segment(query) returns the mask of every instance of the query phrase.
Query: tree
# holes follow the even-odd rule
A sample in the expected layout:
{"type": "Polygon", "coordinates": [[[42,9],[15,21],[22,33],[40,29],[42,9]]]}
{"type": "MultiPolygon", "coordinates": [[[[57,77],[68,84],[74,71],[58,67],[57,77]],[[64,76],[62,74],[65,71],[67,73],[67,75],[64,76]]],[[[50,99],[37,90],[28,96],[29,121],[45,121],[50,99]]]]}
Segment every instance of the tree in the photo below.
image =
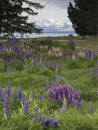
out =
{"type": "Polygon", "coordinates": [[[72,23],[73,27],[77,34],[84,36],[85,35],[98,35],[98,0],[74,0],[74,4],[73,5],[70,1],[68,8],[68,16],[70,20],[72,23]]]}
{"type": "Polygon", "coordinates": [[[28,0],[0,0],[0,27],[0,33],[6,33],[10,35],[13,35],[14,32],[23,33],[31,33],[36,32],[34,33],[39,33],[43,30],[42,29],[36,28],[35,23],[33,22],[28,22],[28,17],[29,19],[28,15],[37,15],[38,13],[39,12],[35,12],[34,9],[34,8],[36,9],[40,9],[44,7],[38,3],[35,3],[28,0]],[[24,12],[27,15],[23,15],[24,12]]]}

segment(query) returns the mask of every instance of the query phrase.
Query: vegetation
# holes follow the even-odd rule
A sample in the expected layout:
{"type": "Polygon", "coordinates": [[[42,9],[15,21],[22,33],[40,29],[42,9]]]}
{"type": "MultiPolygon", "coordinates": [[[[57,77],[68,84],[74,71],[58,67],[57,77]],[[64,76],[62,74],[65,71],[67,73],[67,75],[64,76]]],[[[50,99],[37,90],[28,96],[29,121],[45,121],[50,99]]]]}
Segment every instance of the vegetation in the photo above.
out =
{"type": "Polygon", "coordinates": [[[58,38],[54,38],[42,40],[34,39],[36,40],[29,40],[10,39],[0,42],[0,130],[22,130],[20,129],[27,130],[53,130],[66,130],[98,130],[98,89],[98,49],[98,39],[94,37],[71,37],[61,37],[59,41],[58,38]]]}
{"type": "Polygon", "coordinates": [[[97,0],[91,1],[93,0],[74,0],[74,6],[70,1],[68,9],[68,16],[70,20],[72,23],[73,27],[77,34],[84,36],[87,35],[98,35],[98,13],[97,15],[98,7],[97,9],[98,5],[98,1],[97,0]]]}

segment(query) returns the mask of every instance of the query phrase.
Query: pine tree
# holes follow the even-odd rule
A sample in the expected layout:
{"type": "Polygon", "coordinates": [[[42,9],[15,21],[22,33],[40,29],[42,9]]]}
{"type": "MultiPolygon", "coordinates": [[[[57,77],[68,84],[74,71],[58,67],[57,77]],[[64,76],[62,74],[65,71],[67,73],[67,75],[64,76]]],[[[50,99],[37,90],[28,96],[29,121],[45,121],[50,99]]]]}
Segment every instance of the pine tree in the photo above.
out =
{"type": "Polygon", "coordinates": [[[39,12],[35,12],[34,9],[34,8],[36,9],[40,9],[44,7],[38,3],[31,2],[28,0],[0,0],[0,27],[0,33],[7,33],[9,35],[14,35],[12,34],[16,32],[21,33],[33,33],[33,32],[37,33],[41,33],[42,29],[36,28],[35,23],[33,22],[28,22],[28,17],[29,19],[28,15],[37,15],[38,13],[39,12]],[[26,16],[23,15],[21,14],[26,13],[26,16]]]}
{"type": "Polygon", "coordinates": [[[77,34],[84,36],[85,35],[98,35],[98,0],[74,0],[74,6],[70,1],[68,8],[68,16],[70,20],[72,23],[73,27],[77,34]]]}

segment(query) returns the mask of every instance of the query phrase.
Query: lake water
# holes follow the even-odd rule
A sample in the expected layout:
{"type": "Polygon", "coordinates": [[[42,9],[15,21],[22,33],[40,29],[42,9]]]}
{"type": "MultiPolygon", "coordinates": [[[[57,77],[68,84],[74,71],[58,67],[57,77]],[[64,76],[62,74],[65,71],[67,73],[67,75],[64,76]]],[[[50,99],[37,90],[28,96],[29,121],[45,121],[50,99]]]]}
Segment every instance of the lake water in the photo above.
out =
{"type": "Polygon", "coordinates": [[[64,32],[58,33],[60,32],[56,33],[46,33],[38,34],[34,34],[24,35],[24,37],[32,38],[45,37],[51,37],[64,36],[72,35],[76,35],[75,32],[64,32]]]}
{"type": "MultiPolygon", "coordinates": [[[[32,38],[45,37],[59,37],[57,36],[61,37],[59,36],[65,36],[72,35],[76,36],[75,32],[71,31],[69,32],[59,32],[53,33],[55,32],[51,33],[53,32],[49,33],[51,32],[46,33],[36,34],[35,33],[29,34],[23,34],[22,37],[25,38],[32,38]]],[[[14,37],[19,38],[21,38],[21,35],[19,33],[15,33],[14,36],[14,37]]],[[[5,34],[0,35],[3,36],[5,34]]]]}

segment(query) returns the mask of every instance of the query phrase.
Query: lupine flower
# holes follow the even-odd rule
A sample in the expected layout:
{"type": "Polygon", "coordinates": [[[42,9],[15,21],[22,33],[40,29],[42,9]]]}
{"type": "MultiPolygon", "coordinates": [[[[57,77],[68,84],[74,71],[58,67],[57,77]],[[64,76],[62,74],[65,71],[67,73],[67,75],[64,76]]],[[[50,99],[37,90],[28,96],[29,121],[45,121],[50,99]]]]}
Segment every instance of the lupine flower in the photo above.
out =
{"type": "Polygon", "coordinates": [[[37,111],[35,111],[34,116],[34,117],[33,121],[36,122],[38,121],[39,116],[37,111]]]}
{"type": "Polygon", "coordinates": [[[58,99],[58,103],[61,104],[62,102],[62,98],[60,94],[59,93],[58,99]]]}
{"type": "Polygon", "coordinates": [[[78,105],[81,99],[82,94],[81,93],[80,91],[76,91],[76,93],[74,90],[71,86],[67,85],[62,86],[60,85],[56,85],[56,86],[49,90],[49,98],[52,99],[52,98],[58,101],[60,102],[58,103],[62,102],[65,97],[66,97],[68,103],[72,103],[74,105],[78,104],[76,105],[78,105]]]}
{"type": "Polygon", "coordinates": [[[86,57],[89,58],[93,57],[92,56],[92,51],[90,50],[89,49],[86,53],[86,57]]]}
{"type": "Polygon", "coordinates": [[[43,114],[41,120],[41,124],[44,125],[46,120],[45,114],[43,114]]]}
{"type": "Polygon", "coordinates": [[[22,91],[19,87],[18,94],[18,98],[21,99],[22,97],[22,91]]]}
{"type": "Polygon", "coordinates": [[[75,100],[76,98],[79,102],[81,98],[81,95],[82,97],[81,91],[77,91],[76,93],[75,91],[75,100]]]}
{"type": "Polygon", "coordinates": [[[75,99],[72,101],[72,105],[75,107],[79,106],[78,105],[78,101],[79,100],[75,99]]]}
{"type": "Polygon", "coordinates": [[[92,102],[90,102],[90,114],[94,114],[92,113],[94,112],[92,102]]]}
{"type": "Polygon", "coordinates": [[[60,82],[60,78],[57,74],[56,78],[56,82],[59,83],[60,82]]]}
{"type": "Polygon", "coordinates": [[[29,100],[28,99],[28,98],[23,92],[22,94],[21,101],[24,105],[25,101],[29,100]]]}
{"type": "Polygon", "coordinates": [[[2,100],[2,89],[0,87],[0,100],[2,100]]]}
{"type": "Polygon", "coordinates": [[[27,116],[29,112],[29,101],[25,101],[24,108],[24,114],[27,116]]]}
{"type": "Polygon", "coordinates": [[[41,102],[42,101],[44,100],[44,93],[42,93],[44,92],[40,93],[40,98],[39,96],[41,102]]]}
{"type": "Polygon", "coordinates": [[[10,114],[10,110],[9,103],[8,99],[9,101],[8,97],[9,97],[7,92],[5,90],[4,97],[4,102],[5,112],[6,116],[9,116],[10,114]]]}
{"type": "Polygon", "coordinates": [[[48,119],[44,121],[42,125],[44,126],[48,126],[53,127],[58,126],[58,121],[53,118],[48,118],[48,119]]]}

